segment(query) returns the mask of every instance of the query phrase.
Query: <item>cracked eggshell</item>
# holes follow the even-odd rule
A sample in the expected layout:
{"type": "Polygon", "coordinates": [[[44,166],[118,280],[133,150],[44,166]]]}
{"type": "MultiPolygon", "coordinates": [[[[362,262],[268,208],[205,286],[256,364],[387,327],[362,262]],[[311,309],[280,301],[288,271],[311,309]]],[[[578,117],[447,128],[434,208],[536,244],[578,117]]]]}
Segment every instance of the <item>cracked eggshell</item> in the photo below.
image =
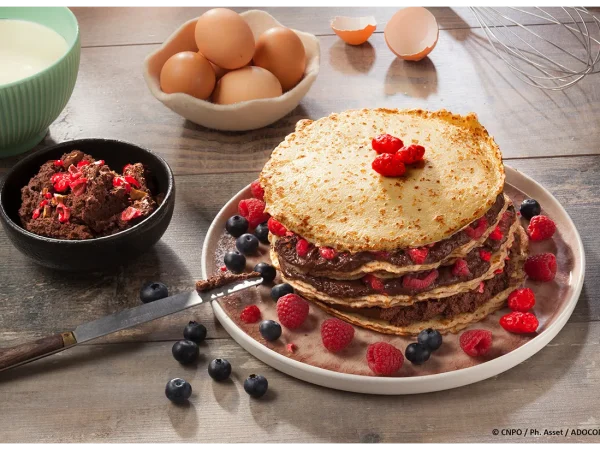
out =
{"type": "Polygon", "coordinates": [[[386,43],[392,52],[402,59],[413,61],[418,61],[424,58],[433,50],[437,43],[439,35],[439,28],[436,20],[433,14],[425,8],[421,7],[409,7],[401,10],[394,14],[386,26],[384,31],[384,35],[386,43]]]}
{"type": "Polygon", "coordinates": [[[354,17],[336,16],[331,22],[331,27],[336,34],[346,43],[352,45],[359,45],[367,41],[372,34],[376,30],[377,22],[373,16],[359,17],[354,17]]]}

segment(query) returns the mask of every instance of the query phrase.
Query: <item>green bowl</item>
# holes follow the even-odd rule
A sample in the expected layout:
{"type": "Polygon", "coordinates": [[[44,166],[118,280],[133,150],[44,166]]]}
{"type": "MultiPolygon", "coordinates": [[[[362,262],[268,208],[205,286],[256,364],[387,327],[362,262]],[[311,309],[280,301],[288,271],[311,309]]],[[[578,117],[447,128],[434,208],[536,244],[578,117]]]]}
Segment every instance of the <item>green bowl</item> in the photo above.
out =
{"type": "Polygon", "coordinates": [[[49,67],[29,77],[7,84],[0,84],[0,158],[6,157],[26,152],[38,144],[45,137],[49,126],[59,115],[67,104],[75,85],[80,61],[80,47],[79,26],[73,13],[67,7],[0,7],[0,19],[15,19],[36,22],[54,30],[66,40],[69,47],[67,53],[49,67]]]}

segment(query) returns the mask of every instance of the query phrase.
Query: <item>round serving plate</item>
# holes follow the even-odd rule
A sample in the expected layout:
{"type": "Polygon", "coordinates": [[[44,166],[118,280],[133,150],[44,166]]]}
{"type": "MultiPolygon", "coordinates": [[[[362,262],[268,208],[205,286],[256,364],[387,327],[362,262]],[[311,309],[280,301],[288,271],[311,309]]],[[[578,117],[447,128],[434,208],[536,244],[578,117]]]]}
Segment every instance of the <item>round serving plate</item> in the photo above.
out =
{"type": "MultiPolygon", "coordinates": [[[[537,301],[534,310],[541,324],[536,335],[517,335],[506,332],[498,323],[498,319],[509,310],[504,309],[471,326],[466,329],[482,328],[491,330],[494,337],[492,351],[483,359],[468,357],[460,348],[457,335],[446,335],[441,349],[434,353],[429,361],[421,366],[414,366],[407,361],[395,377],[376,377],[367,367],[365,355],[367,345],[372,342],[385,341],[403,350],[414,338],[387,335],[356,327],[355,337],[351,345],[339,354],[333,355],[326,351],[320,341],[319,325],[329,315],[311,303],[309,317],[299,330],[284,330],[280,339],[274,343],[264,341],[258,332],[258,324],[244,324],[239,318],[239,312],[248,304],[258,304],[263,319],[277,319],[274,301],[269,298],[270,285],[244,292],[212,304],[216,317],[232,338],[251,354],[272,367],[298,379],[326,387],[353,392],[388,395],[411,394],[439,391],[471,384],[497,375],[519,364],[546,346],[561,330],[569,318],[578,300],[583,284],[585,268],[585,256],[580,236],[568,214],[551,193],[533,180],[512,168],[506,167],[506,191],[517,207],[524,197],[536,198],[542,206],[544,214],[552,218],[557,225],[557,232],[551,241],[530,244],[530,255],[548,251],[556,254],[558,266],[555,281],[548,283],[526,281],[525,286],[533,288],[537,301]]],[[[251,197],[249,185],[231,199],[219,212],[208,231],[202,251],[203,278],[220,273],[224,253],[234,248],[234,239],[224,232],[226,219],[237,213],[237,206],[240,200],[251,197]]],[[[248,270],[257,262],[268,260],[268,246],[261,245],[257,258],[249,258],[248,270]]]]}

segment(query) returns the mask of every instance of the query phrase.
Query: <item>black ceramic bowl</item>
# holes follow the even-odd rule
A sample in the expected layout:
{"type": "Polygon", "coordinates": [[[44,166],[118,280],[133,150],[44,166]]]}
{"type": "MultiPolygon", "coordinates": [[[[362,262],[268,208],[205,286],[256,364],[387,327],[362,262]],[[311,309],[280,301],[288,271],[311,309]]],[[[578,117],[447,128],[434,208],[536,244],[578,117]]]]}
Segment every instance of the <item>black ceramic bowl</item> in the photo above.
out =
{"type": "Polygon", "coordinates": [[[62,143],[36,152],[18,163],[6,176],[0,190],[0,219],[7,235],[17,249],[40,265],[55,269],[72,271],[95,270],[117,266],[143,253],[151,247],[161,238],[171,221],[175,200],[175,187],[172,171],[164,160],[150,151],[126,142],[107,139],[82,139],[62,143]],[[20,224],[18,213],[21,203],[21,190],[38,171],[41,165],[50,159],[59,159],[63,154],[75,150],[80,150],[97,159],[103,159],[108,166],[118,171],[127,163],[141,162],[149,168],[154,177],[154,182],[157,187],[155,194],[165,193],[164,202],[148,217],[131,228],[109,236],[84,240],[66,240],[44,237],[26,231],[20,224]]]}

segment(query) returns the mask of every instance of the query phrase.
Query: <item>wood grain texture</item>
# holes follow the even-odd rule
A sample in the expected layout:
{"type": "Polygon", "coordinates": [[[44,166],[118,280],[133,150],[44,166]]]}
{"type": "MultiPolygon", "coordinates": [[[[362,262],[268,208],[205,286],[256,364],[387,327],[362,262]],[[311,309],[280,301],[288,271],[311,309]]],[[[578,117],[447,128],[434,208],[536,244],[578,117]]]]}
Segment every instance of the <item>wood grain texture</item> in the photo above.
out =
{"type": "MultiPolygon", "coordinates": [[[[192,290],[194,280],[201,278],[201,250],[208,227],[222,206],[236,193],[256,178],[257,172],[228,174],[226,183],[221,174],[176,177],[177,193],[174,215],[170,227],[154,249],[127,266],[117,268],[114,273],[97,273],[82,275],[56,273],[30,263],[11,246],[4,234],[0,234],[0,258],[12,261],[11,266],[3,270],[0,279],[0,342],[4,345],[12,345],[74,327],[83,322],[139,304],[139,290],[144,281],[161,280],[169,286],[171,294],[192,290]]],[[[600,256],[595,249],[600,246],[600,234],[596,217],[600,216],[600,201],[597,196],[600,189],[600,156],[513,160],[507,163],[536,180],[552,192],[567,210],[581,234],[586,252],[586,283],[571,322],[600,321],[600,303],[594,293],[600,291],[600,256]]],[[[187,320],[199,320],[207,326],[209,338],[227,337],[221,327],[216,326],[210,306],[202,306],[103,338],[107,342],[121,342],[178,339],[187,320]]]]}
{"type": "Polygon", "coordinates": [[[0,371],[25,362],[49,355],[62,349],[66,346],[63,339],[63,335],[59,333],[54,335],[38,339],[34,341],[21,344],[12,347],[4,348],[0,348],[0,371]]]}
{"type": "Polygon", "coordinates": [[[104,345],[84,345],[17,369],[0,374],[0,417],[10,417],[12,426],[2,427],[2,441],[111,442],[222,442],[466,442],[597,442],[597,437],[494,437],[493,428],[535,428],[539,429],[598,428],[600,424],[597,413],[600,402],[594,393],[600,381],[600,323],[568,324],[547,347],[522,364],[501,375],[473,385],[448,391],[421,395],[389,397],[345,393],[315,386],[289,377],[268,367],[249,355],[231,340],[212,340],[201,347],[202,358],[197,367],[181,367],[171,356],[171,343],[104,345]],[[193,393],[189,407],[171,405],[164,395],[165,383],[173,377],[182,377],[192,383],[193,393]],[[206,365],[215,357],[227,358],[233,366],[232,382],[216,383],[207,376],[206,365]],[[263,374],[269,381],[269,392],[260,400],[251,399],[243,390],[242,381],[251,373],[263,374]]]}
{"type": "MultiPolygon", "coordinates": [[[[198,17],[211,7],[193,8],[170,8],[166,7],[156,8],[118,8],[114,7],[100,8],[73,7],[72,9],[80,24],[82,39],[82,46],[96,46],[161,43],[177,28],[186,21],[198,17]]],[[[304,8],[276,7],[257,8],[266,11],[285,26],[318,35],[330,35],[334,33],[330,26],[330,21],[336,16],[374,16],[377,21],[377,32],[382,33],[390,17],[401,8],[363,7],[359,8],[339,7],[313,8],[309,15],[304,8]]],[[[479,23],[471,11],[465,7],[451,8],[434,7],[429,9],[437,19],[440,30],[479,27],[479,23]]],[[[525,24],[538,24],[546,22],[533,16],[504,8],[498,9],[525,24]]],[[[550,12],[560,17],[559,8],[548,8],[550,12]]],[[[239,13],[252,8],[238,8],[232,8],[239,13]]]]}
{"type": "MultiPolygon", "coordinates": [[[[157,46],[136,46],[89,48],[82,50],[81,69],[73,96],[41,145],[84,137],[111,137],[133,142],[156,151],[167,159],[176,174],[188,174],[260,170],[272,151],[302,118],[317,118],[346,109],[368,107],[428,108],[432,110],[443,108],[464,114],[474,110],[502,148],[505,158],[516,158],[537,156],[599,154],[600,129],[597,118],[600,114],[600,83],[594,74],[565,92],[547,92],[525,85],[491,52],[479,29],[460,29],[441,32],[438,46],[428,59],[415,63],[399,61],[388,49],[381,34],[374,35],[368,44],[357,47],[346,46],[335,36],[320,37],[322,57],[321,71],[313,87],[294,111],[271,126],[248,132],[217,132],[196,125],[171,112],[149,93],[142,76],[142,61],[157,46]]],[[[15,163],[17,157],[0,160],[0,174],[15,163]]]]}

